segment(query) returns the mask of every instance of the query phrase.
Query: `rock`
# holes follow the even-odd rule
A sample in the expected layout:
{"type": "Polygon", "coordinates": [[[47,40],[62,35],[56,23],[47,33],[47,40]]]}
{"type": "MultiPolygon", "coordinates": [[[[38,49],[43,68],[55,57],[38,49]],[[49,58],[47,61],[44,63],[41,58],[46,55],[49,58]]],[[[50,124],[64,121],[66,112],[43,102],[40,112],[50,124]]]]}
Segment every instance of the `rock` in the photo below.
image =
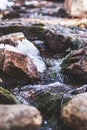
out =
{"type": "MultiPolygon", "coordinates": [[[[51,124],[55,129],[56,125],[58,126],[58,129],[60,125],[61,127],[60,118],[61,120],[60,115],[61,108],[71,100],[73,96],[74,95],[84,92],[86,92],[87,90],[87,85],[85,85],[81,87],[77,88],[77,87],[74,88],[70,86],[68,86],[62,83],[56,82],[55,83],[43,85],[27,85],[21,88],[18,88],[18,87],[13,90],[14,95],[15,95],[21,103],[22,100],[22,103],[26,104],[33,103],[37,106],[43,115],[44,115],[45,119],[48,119],[50,124],[51,124]],[[56,122],[57,124],[55,124],[56,122]]],[[[66,130],[72,130],[70,129],[63,129],[66,130]]]]}
{"type": "Polygon", "coordinates": [[[16,96],[14,96],[7,90],[1,87],[0,88],[0,104],[18,104],[18,102],[16,98],[14,97],[16,96]]]}
{"type": "Polygon", "coordinates": [[[77,49],[82,47],[83,46],[87,45],[87,41],[86,37],[84,37],[86,34],[87,33],[84,33],[85,29],[84,31],[79,29],[80,28],[71,28],[57,25],[55,26],[48,25],[47,29],[46,38],[46,44],[48,44],[48,45],[51,49],[52,50],[56,53],[61,53],[65,51],[69,48],[73,50],[73,49],[77,49]],[[84,36],[82,35],[84,34],[84,36]]]}
{"type": "Polygon", "coordinates": [[[0,37],[0,44],[4,44],[4,45],[8,44],[12,46],[16,46],[17,43],[16,43],[19,39],[20,41],[23,40],[25,38],[24,34],[21,32],[17,32],[19,33],[13,33],[0,37]]]}
{"type": "Polygon", "coordinates": [[[6,1],[1,0],[0,3],[0,10],[5,10],[9,7],[13,6],[14,3],[12,1],[4,0],[6,1]]]}
{"type": "MultiPolygon", "coordinates": [[[[59,111],[61,107],[60,103],[61,104],[63,94],[67,93],[70,89],[71,91],[71,87],[62,83],[58,82],[56,82],[54,83],[43,85],[27,85],[19,89],[20,88],[15,88],[13,91],[13,92],[16,97],[18,96],[18,98],[19,102],[21,98],[22,100],[22,103],[24,103],[23,101],[26,101],[28,105],[28,103],[32,101],[33,103],[33,101],[37,103],[34,103],[38,105],[37,106],[42,113],[45,114],[47,115],[45,116],[54,117],[52,116],[56,114],[53,114],[57,112],[57,108],[59,107],[59,111]],[[51,116],[50,114],[51,112],[51,116]]],[[[65,98],[64,102],[66,100],[65,98]]],[[[67,99],[68,101],[68,98],[67,99]]]]}
{"type": "Polygon", "coordinates": [[[51,31],[49,30],[46,35],[46,37],[47,43],[54,52],[59,52],[59,53],[63,52],[68,48],[70,43],[69,42],[69,38],[64,36],[65,35],[62,35],[60,31],[59,33],[56,31],[51,30],[53,31],[51,31]]]}
{"type": "Polygon", "coordinates": [[[17,53],[9,51],[6,50],[5,53],[5,58],[4,62],[3,69],[4,72],[9,74],[10,75],[14,77],[19,78],[24,75],[29,78],[32,79],[32,78],[36,78],[37,80],[38,77],[37,70],[31,59],[28,57],[19,53],[17,53]]]}
{"type": "MultiPolygon", "coordinates": [[[[7,21],[2,20],[0,24],[0,28],[1,34],[2,35],[10,33],[19,32],[19,31],[24,33],[27,38],[31,40],[39,39],[40,40],[44,40],[49,47],[55,52],[64,52],[67,48],[76,49],[80,48],[82,46],[87,45],[87,31],[86,29],[82,29],[74,27],[69,27],[58,25],[58,23],[54,24],[54,22],[50,20],[50,21],[43,20],[43,21],[39,19],[15,19],[13,20],[5,20],[7,21]]],[[[71,21],[70,22],[71,24],[71,21]]]]}
{"type": "Polygon", "coordinates": [[[65,0],[64,5],[65,9],[69,15],[70,14],[71,16],[78,17],[86,17],[87,15],[87,0],[65,0]]]}
{"type": "Polygon", "coordinates": [[[47,116],[49,117],[47,118],[54,118],[52,117],[56,118],[56,114],[60,114],[59,113],[61,109],[60,106],[61,108],[61,96],[57,94],[54,94],[50,92],[42,92],[37,95],[35,97],[34,101],[35,101],[37,105],[36,105],[39,110],[44,114],[47,116]]]}
{"type": "Polygon", "coordinates": [[[44,33],[45,35],[46,30],[44,30],[43,26],[45,25],[38,20],[35,21],[35,18],[34,20],[32,19],[27,19],[23,18],[25,19],[17,19],[9,20],[11,21],[7,20],[3,21],[2,19],[3,22],[1,23],[3,24],[2,26],[0,22],[0,26],[1,34],[4,35],[12,33],[23,32],[27,38],[32,40],[33,38],[33,40],[36,39],[43,39],[44,37],[44,33]],[[6,22],[8,21],[9,21],[10,22],[6,22]]]}
{"type": "Polygon", "coordinates": [[[0,70],[4,69],[3,68],[4,55],[4,50],[2,50],[4,49],[0,50],[0,70]]]}
{"type": "Polygon", "coordinates": [[[0,130],[4,129],[5,130],[20,130],[18,129],[23,130],[38,130],[38,129],[42,122],[42,118],[39,111],[35,108],[30,106],[22,105],[0,105],[0,130]]]}
{"type": "Polygon", "coordinates": [[[24,5],[25,1],[26,0],[22,0],[16,1],[18,0],[13,0],[13,2],[17,5],[22,6],[20,5],[24,5]]]}
{"type": "Polygon", "coordinates": [[[0,48],[11,51],[18,52],[24,55],[27,55],[30,59],[31,57],[31,59],[35,65],[37,69],[37,71],[41,73],[44,72],[44,71],[46,68],[44,63],[41,57],[40,58],[40,53],[36,46],[31,42],[25,38],[24,34],[21,32],[17,32],[19,33],[14,33],[10,34],[0,37],[0,41],[1,45],[0,43],[0,48]]]}
{"type": "Polygon", "coordinates": [[[87,47],[84,47],[84,48],[77,50],[74,51],[67,56],[66,57],[63,62],[62,65],[62,69],[64,72],[66,74],[71,77],[77,81],[82,82],[82,81],[86,83],[87,81],[87,47]]]}
{"type": "Polygon", "coordinates": [[[87,99],[86,101],[87,97],[87,93],[83,93],[81,94],[76,95],[78,96],[73,97],[73,99],[65,106],[64,107],[62,110],[62,118],[64,122],[72,128],[74,128],[76,130],[87,130],[87,115],[86,117],[87,113],[87,99]]]}
{"type": "Polygon", "coordinates": [[[3,56],[0,58],[4,60],[1,60],[1,70],[5,73],[6,73],[11,76],[16,78],[20,78],[18,79],[22,78],[27,79],[25,78],[30,79],[34,80],[32,79],[38,79],[38,75],[37,70],[34,64],[30,58],[25,55],[24,55],[20,53],[10,51],[6,50],[4,50],[0,49],[1,53],[3,50],[4,55],[0,55],[3,56]]]}

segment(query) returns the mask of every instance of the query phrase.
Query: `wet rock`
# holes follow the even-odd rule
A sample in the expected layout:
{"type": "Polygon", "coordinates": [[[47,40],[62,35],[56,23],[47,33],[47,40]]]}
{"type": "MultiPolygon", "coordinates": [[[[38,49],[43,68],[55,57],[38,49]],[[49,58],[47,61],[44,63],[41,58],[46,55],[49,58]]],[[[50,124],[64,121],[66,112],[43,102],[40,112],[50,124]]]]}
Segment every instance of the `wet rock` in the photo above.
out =
{"type": "Polygon", "coordinates": [[[82,82],[82,81],[86,83],[87,79],[87,47],[85,47],[76,51],[74,51],[67,56],[66,57],[63,62],[62,65],[62,69],[64,72],[65,73],[69,76],[72,77],[77,81],[82,82]]]}
{"type": "Polygon", "coordinates": [[[11,21],[7,22],[8,20],[3,21],[1,27],[0,25],[1,34],[4,35],[12,33],[21,32],[23,32],[27,38],[32,40],[37,39],[43,39],[44,37],[45,32],[46,34],[46,30],[43,28],[44,24],[37,20],[35,22],[35,19],[16,19],[12,20],[9,20],[11,21]]]}
{"type": "MultiPolygon", "coordinates": [[[[3,50],[4,55],[0,55],[4,57],[0,57],[4,60],[1,60],[1,66],[2,64],[1,69],[4,73],[6,73],[11,76],[17,78],[23,78],[27,79],[25,78],[29,79],[27,78],[32,79],[38,79],[38,77],[37,70],[31,59],[25,55],[23,55],[19,53],[6,50],[3,50]]],[[[2,49],[0,49],[1,53],[2,51],[2,49]]]]}
{"type": "Polygon", "coordinates": [[[77,96],[73,97],[73,99],[65,106],[64,107],[62,110],[62,118],[64,122],[72,128],[74,128],[76,130],[87,130],[87,115],[86,117],[87,113],[87,99],[86,101],[87,97],[87,93],[82,93],[84,94],[78,94],[77,96]]]}
{"type": "Polygon", "coordinates": [[[41,125],[42,119],[42,118],[39,111],[35,108],[33,107],[22,105],[0,105],[0,130],[4,129],[5,130],[9,130],[7,129],[12,130],[20,130],[18,129],[23,130],[38,130],[39,126],[41,125]]]}
{"type": "Polygon", "coordinates": [[[87,15],[87,8],[86,4],[87,6],[87,1],[85,0],[65,0],[64,5],[65,8],[68,14],[72,15],[70,16],[79,17],[86,17],[87,15]]]}
{"type": "Polygon", "coordinates": [[[7,50],[13,51],[14,52],[18,52],[29,57],[30,59],[31,57],[31,59],[35,65],[37,69],[37,71],[42,73],[46,68],[44,63],[41,57],[40,58],[40,53],[38,49],[37,48],[33,43],[26,39],[26,38],[22,32],[17,32],[19,33],[14,33],[3,36],[0,38],[0,44],[1,42],[0,47],[1,48],[7,50]],[[39,67],[38,65],[39,63],[39,67]]]}
{"type": "Polygon", "coordinates": [[[16,78],[22,76],[23,72],[24,74],[25,75],[31,79],[36,78],[37,80],[38,77],[37,70],[31,59],[28,57],[27,56],[12,52],[6,51],[5,52],[5,59],[3,69],[4,72],[7,73],[12,76],[15,76],[16,78]],[[17,71],[19,72],[16,72],[17,71]]]}
{"type": "Polygon", "coordinates": [[[0,23],[0,27],[1,35],[2,35],[15,32],[23,32],[28,39],[33,40],[37,39],[46,41],[46,45],[47,43],[49,47],[55,52],[64,52],[67,48],[76,49],[82,47],[80,46],[85,46],[87,43],[87,32],[86,34],[87,30],[85,29],[83,29],[74,27],[70,28],[71,27],[61,26],[62,25],[58,26],[56,22],[56,25],[54,25],[53,21],[50,20],[50,21],[43,20],[43,21],[39,19],[15,19],[13,20],[12,20],[8,21],[10,20],[3,21],[0,23]]]}
{"type": "Polygon", "coordinates": [[[35,101],[37,105],[36,105],[39,110],[44,114],[46,114],[46,116],[48,116],[50,118],[56,118],[56,114],[60,114],[59,113],[61,109],[61,96],[56,94],[54,94],[50,92],[44,92],[37,94],[35,97],[34,101],[35,101]]]}
{"type": "MultiPolygon", "coordinates": [[[[13,94],[14,92],[14,95],[19,99],[17,100],[22,101],[22,103],[26,104],[35,102],[35,106],[36,104],[37,106],[41,111],[43,113],[47,115],[45,116],[51,117],[56,114],[53,114],[57,112],[57,110],[58,106],[60,111],[61,107],[61,104],[60,106],[62,99],[62,98],[64,94],[65,93],[66,93],[70,90],[71,90],[70,86],[64,84],[59,82],[54,82],[56,83],[52,83],[47,85],[27,85],[19,89],[20,88],[15,88],[13,94]],[[52,112],[51,114],[50,116],[50,112],[52,112]]],[[[64,100],[64,102],[70,99],[67,97],[68,98],[64,100]]],[[[70,94],[69,96],[71,96],[70,94]]]]}
{"type": "Polygon", "coordinates": [[[0,88],[0,104],[18,104],[18,102],[15,96],[14,96],[7,90],[1,87],[0,88]]]}
{"type": "MultiPolygon", "coordinates": [[[[33,104],[38,107],[40,111],[41,111],[45,118],[46,119],[48,119],[50,124],[51,124],[51,125],[55,130],[55,126],[57,129],[61,126],[60,117],[60,112],[62,107],[70,101],[73,96],[74,95],[78,95],[76,94],[82,93],[87,91],[87,85],[83,86],[79,88],[72,87],[64,84],[62,83],[56,82],[51,84],[45,85],[27,85],[21,88],[18,88],[18,87],[13,90],[14,95],[18,98],[19,101],[24,104],[33,104]],[[58,125],[58,128],[57,127],[58,125]]],[[[64,129],[64,127],[63,126],[63,130],[71,130],[72,129],[67,129],[67,126],[66,129],[64,129]]],[[[48,122],[47,125],[48,127],[48,122]]]]}
{"type": "Polygon", "coordinates": [[[54,52],[60,52],[58,53],[63,52],[69,47],[69,40],[66,36],[65,38],[63,34],[62,36],[60,32],[58,35],[57,31],[48,31],[48,34],[47,32],[46,37],[47,43],[54,52]]]}

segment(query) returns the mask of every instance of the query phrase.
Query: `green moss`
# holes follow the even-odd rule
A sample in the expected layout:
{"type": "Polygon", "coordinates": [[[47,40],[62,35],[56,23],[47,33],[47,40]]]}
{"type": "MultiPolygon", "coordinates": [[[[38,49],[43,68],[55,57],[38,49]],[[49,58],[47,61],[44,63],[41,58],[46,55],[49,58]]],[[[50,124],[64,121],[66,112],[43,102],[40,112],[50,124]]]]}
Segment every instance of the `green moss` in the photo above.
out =
{"type": "Polygon", "coordinates": [[[64,59],[61,65],[61,72],[63,72],[67,69],[70,64],[71,64],[70,59],[72,56],[74,51],[73,51],[67,55],[64,59]]]}
{"type": "Polygon", "coordinates": [[[28,27],[24,26],[17,26],[13,25],[12,27],[12,25],[7,27],[3,27],[0,29],[1,31],[1,35],[4,35],[17,32],[23,32],[25,36],[29,39],[44,39],[45,38],[45,34],[46,30],[45,31],[44,27],[37,25],[39,26],[34,25],[26,26],[28,27]]]}
{"type": "Polygon", "coordinates": [[[61,109],[61,96],[57,95],[59,94],[54,94],[50,92],[43,92],[41,93],[35,97],[35,101],[39,110],[43,113],[47,114],[45,115],[47,116],[51,118],[51,117],[55,116],[57,112],[61,109]]]}
{"type": "Polygon", "coordinates": [[[14,97],[16,96],[14,96],[7,90],[1,87],[0,88],[0,104],[18,104],[18,102],[16,98],[14,97]]]}

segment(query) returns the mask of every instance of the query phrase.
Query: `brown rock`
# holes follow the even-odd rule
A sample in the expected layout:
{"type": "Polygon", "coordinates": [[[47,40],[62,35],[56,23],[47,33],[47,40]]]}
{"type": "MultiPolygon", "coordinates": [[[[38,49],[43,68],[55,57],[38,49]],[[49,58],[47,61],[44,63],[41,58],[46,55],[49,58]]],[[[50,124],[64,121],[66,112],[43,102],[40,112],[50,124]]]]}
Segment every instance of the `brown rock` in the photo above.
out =
{"type": "MultiPolygon", "coordinates": [[[[64,35],[66,34],[62,34],[60,30],[61,30],[60,28],[57,32],[56,28],[55,30],[48,30],[47,35],[46,33],[46,38],[48,46],[55,52],[59,52],[60,53],[65,51],[69,46],[69,41],[68,43],[69,37],[69,36],[64,35]]],[[[57,29],[58,29],[58,28],[57,27],[57,29]]]]}
{"type": "Polygon", "coordinates": [[[74,128],[76,130],[87,130],[87,93],[82,93],[84,94],[79,94],[76,96],[65,106],[64,107],[62,110],[62,118],[65,124],[66,124],[72,128],[74,128]]]}
{"type": "Polygon", "coordinates": [[[2,49],[0,49],[0,70],[4,69],[3,68],[4,60],[4,50],[2,49]]]}
{"type": "Polygon", "coordinates": [[[20,32],[16,33],[13,33],[0,37],[0,44],[5,44],[3,45],[8,44],[14,46],[16,46],[16,42],[19,40],[21,40],[25,38],[24,34],[20,32]]]}
{"type": "Polygon", "coordinates": [[[0,55],[3,57],[0,57],[4,60],[1,60],[1,67],[0,67],[3,72],[6,73],[11,76],[17,78],[25,78],[34,79],[38,79],[37,69],[36,68],[34,64],[30,58],[24,55],[19,53],[6,50],[4,50],[0,49],[0,50],[2,53],[3,54],[4,52],[4,55],[0,55]]]}
{"type": "Polygon", "coordinates": [[[38,130],[39,126],[40,126],[42,121],[42,117],[41,117],[40,113],[36,108],[24,105],[0,105],[0,130],[38,130]]]}
{"type": "Polygon", "coordinates": [[[66,74],[72,77],[78,81],[80,82],[84,81],[82,82],[87,82],[87,47],[85,47],[76,51],[74,51],[68,55],[65,59],[62,64],[62,68],[66,74]]]}

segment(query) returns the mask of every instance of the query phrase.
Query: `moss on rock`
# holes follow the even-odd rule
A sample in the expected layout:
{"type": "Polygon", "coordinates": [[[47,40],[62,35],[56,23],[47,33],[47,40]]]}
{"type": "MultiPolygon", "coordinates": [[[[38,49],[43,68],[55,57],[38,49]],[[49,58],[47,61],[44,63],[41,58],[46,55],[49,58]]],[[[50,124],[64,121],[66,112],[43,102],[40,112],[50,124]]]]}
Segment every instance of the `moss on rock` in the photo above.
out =
{"type": "Polygon", "coordinates": [[[11,93],[7,90],[1,87],[0,88],[0,104],[18,104],[18,102],[15,96],[11,95],[13,94],[11,93]]]}

